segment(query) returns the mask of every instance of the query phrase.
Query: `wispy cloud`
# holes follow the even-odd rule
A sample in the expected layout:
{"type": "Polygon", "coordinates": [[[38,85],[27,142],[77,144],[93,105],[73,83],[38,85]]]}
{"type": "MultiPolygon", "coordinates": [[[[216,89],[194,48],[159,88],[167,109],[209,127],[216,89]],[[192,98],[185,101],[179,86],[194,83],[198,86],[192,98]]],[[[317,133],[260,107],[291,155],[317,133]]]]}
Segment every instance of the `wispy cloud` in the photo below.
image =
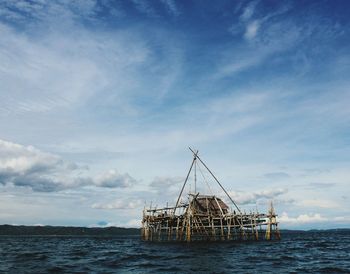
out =
{"type": "MultiPolygon", "coordinates": [[[[172,39],[163,39],[166,33],[160,34],[161,30],[153,30],[145,36],[140,26],[120,28],[106,32],[98,32],[88,29],[79,20],[75,20],[76,15],[87,17],[96,15],[101,7],[94,0],[85,3],[65,4],[57,3],[57,7],[52,3],[40,8],[30,2],[24,4],[31,7],[29,14],[39,16],[44,23],[29,19],[25,19],[33,25],[24,25],[25,31],[19,31],[14,24],[0,23],[0,31],[4,39],[0,43],[0,77],[3,91],[0,95],[0,115],[9,115],[22,114],[28,112],[46,112],[53,110],[80,107],[93,102],[98,106],[110,104],[110,109],[117,106],[119,114],[136,115],[138,107],[133,101],[140,96],[154,98],[160,102],[176,82],[181,70],[182,55],[180,43],[172,39]],[[67,20],[63,19],[58,22],[51,20],[49,16],[40,15],[42,9],[44,14],[52,5],[67,12],[66,16],[73,20],[67,20]],[[61,28],[61,21],[66,24],[65,28],[61,28]],[[151,68],[145,73],[144,67],[151,68]],[[69,33],[64,32],[66,28],[70,29],[69,33]],[[36,38],[32,39],[33,34],[36,38]]],[[[14,9],[19,13],[24,13],[19,9],[24,7],[8,7],[4,5],[3,10],[14,9]]],[[[136,2],[143,6],[150,6],[145,2],[136,2]]],[[[107,2],[107,6],[112,4],[107,2]]]]}
{"type": "Polygon", "coordinates": [[[49,34],[35,41],[7,26],[0,25],[2,36],[7,38],[1,43],[0,58],[2,62],[0,77],[3,83],[2,87],[8,96],[2,96],[1,109],[10,113],[32,111],[41,112],[51,110],[52,108],[63,107],[84,103],[93,95],[108,91],[119,81],[119,88],[114,96],[128,90],[133,89],[133,82],[128,74],[131,74],[139,78],[137,69],[144,65],[148,60],[150,52],[141,40],[122,34],[115,34],[113,38],[108,38],[103,35],[90,34],[81,29],[74,34],[74,27],[70,36],[66,35],[64,40],[58,36],[49,34]],[[80,37],[78,42],[72,42],[80,37]],[[129,42],[133,44],[126,47],[129,42]]]}
{"type": "Polygon", "coordinates": [[[175,1],[173,0],[161,0],[161,2],[165,5],[167,9],[171,14],[175,16],[179,16],[181,13],[175,1]]]}
{"type": "Polygon", "coordinates": [[[246,21],[250,20],[253,16],[257,5],[258,5],[259,1],[251,1],[244,7],[242,12],[240,16],[240,20],[242,21],[246,21]]]}
{"type": "Polygon", "coordinates": [[[57,18],[64,19],[71,21],[83,18],[86,19],[92,19],[98,12],[97,1],[93,0],[79,1],[72,1],[74,2],[66,1],[30,1],[21,0],[17,1],[3,1],[0,5],[0,12],[5,19],[16,22],[26,21],[29,19],[33,19],[43,21],[49,21],[57,19],[57,18]]]}
{"type": "Polygon", "coordinates": [[[258,20],[254,20],[247,25],[246,30],[244,36],[246,39],[250,40],[256,37],[258,31],[260,27],[260,24],[258,20]]]}
{"type": "Polygon", "coordinates": [[[139,0],[132,0],[137,10],[142,13],[152,17],[156,17],[159,16],[155,9],[151,4],[151,2],[139,0]]]}
{"type": "Polygon", "coordinates": [[[215,76],[217,78],[232,76],[240,72],[262,65],[270,57],[276,54],[283,52],[292,48],[300,42],[305,37],[301,28],[291,22],[287,21],[274,22],[267,26],[258,35],[258,30],[262,28],[260,22],[256,20],[248,24],[244,34],[245,38],[249,40],[255,38],[255,42],[249,45],[239,44],[234,44],[227,48],[222,54],[222,61],[215,76]]]}

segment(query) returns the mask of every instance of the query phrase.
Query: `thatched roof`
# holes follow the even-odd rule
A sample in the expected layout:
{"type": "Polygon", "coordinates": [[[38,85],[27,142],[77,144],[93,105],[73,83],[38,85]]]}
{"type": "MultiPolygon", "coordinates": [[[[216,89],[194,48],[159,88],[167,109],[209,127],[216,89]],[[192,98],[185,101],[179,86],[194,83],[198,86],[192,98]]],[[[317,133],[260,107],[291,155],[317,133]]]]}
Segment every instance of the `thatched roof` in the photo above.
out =
{"type": "Polygon", "coordinates": [[[194,202],[198,210],[203,212],[207,212],[208,210],[213,213],[220,213],[220,208],[225,213],[226,213],[229,207],[219,198],[214,196],[206,196],[202,197],[199,197],[194,200],[194,202]]]}

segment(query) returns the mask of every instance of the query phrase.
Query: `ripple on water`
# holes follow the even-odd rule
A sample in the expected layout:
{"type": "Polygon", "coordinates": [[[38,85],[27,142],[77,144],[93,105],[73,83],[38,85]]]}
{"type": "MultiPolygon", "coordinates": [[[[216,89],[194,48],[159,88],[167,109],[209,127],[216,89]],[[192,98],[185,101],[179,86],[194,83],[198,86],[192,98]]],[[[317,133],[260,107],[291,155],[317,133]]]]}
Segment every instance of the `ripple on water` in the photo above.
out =
{"type": "Polygon", "coordinates": [[[271,271],[293,273],[350,273],[350,230],[347,234],[341,233],[328,239],[326,234],[309,233],[287,235],[279,242],[265,242],[233,243],[213,242],[188,244],[176,243],[145,243],[134,237],[126,238],[77,238],[42,237],[30,238],[0,237],[1,255],[0,272],[5,273],[113,273],[125,272],[146,273],[189,273],[193,272],[206,273],[228,273],[232,272],[267,273],[271,271]]]}

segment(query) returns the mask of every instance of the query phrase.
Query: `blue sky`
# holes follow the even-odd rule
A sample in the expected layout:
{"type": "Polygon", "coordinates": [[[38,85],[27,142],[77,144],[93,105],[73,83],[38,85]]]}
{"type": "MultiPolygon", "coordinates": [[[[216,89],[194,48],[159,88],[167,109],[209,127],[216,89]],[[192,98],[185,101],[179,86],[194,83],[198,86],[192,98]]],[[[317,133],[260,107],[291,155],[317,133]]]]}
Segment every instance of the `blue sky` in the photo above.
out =
{"type": "Polygon", "coordinates": [[[23,224],[98,225],[138,226],[145,203],[159,206],[175,202],[191,160],[190,146],[200,150],[200,154],[240,206],[247,211],[257,208],[265,212],[269,200],[273,200],[283,228],[319,228],[350,227],[350,167],[350,77],[350,2],[344,1],[219,1],[214,5],[209,1],[174,1],[170,0],[148,1],[110,1],[106,0],[66,1],[0,1],[0,217],[0,223],[23,224]]]}

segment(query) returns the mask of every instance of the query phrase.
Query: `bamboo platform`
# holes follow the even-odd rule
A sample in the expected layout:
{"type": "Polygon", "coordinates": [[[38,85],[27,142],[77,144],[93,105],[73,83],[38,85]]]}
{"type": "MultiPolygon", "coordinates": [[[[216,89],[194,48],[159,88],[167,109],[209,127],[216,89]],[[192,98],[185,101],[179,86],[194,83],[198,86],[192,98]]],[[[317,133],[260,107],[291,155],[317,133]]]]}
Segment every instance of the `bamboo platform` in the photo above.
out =
{"type": "Polygon", "coordinates": [[[197,151],[195,152],[191,149],[193,153],[193,160],[177,201],[176,205],[172,207],[144,209],[143,214],[141,234],[142,239],[146,241],[181,241],[185,242],[198,241],[263,240],[280,239],[280,233],[278,229],[278,224],[272,202],[268,213],[251,212],[248,214],[242,211],[233,200],[214,175],[199,157],[197,151]],[[184,203],[179,203],[180,199],[193,167],[196,172],[198,161],[206,168],[214,179],[219,185],[235,207],[232,212],[222,199],[214,195],[201,195],[198,193],[189,193],[187,198],[188,202],[184,203]]]}

